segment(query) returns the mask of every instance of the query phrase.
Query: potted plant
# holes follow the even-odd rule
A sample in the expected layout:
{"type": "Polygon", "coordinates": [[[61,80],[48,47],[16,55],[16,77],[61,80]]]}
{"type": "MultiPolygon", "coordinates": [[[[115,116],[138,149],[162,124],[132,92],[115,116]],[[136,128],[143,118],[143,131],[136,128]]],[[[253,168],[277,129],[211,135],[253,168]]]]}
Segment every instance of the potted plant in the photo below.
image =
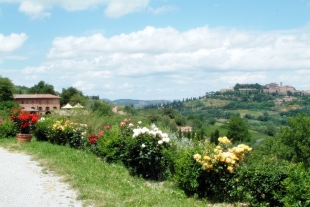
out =
{"type": "Polygon", "coordinates": [[[14,109],[12,110],[12,114],[10,118],[13,121],[16,131],[17,142],[30,142],[32,138],[32,134],[31,133],[34,129],[37,122],[38,122],[39,116],[38,114],[32,114],[25,110],[22,110],[18,108],[19,109],[14,109]]]}

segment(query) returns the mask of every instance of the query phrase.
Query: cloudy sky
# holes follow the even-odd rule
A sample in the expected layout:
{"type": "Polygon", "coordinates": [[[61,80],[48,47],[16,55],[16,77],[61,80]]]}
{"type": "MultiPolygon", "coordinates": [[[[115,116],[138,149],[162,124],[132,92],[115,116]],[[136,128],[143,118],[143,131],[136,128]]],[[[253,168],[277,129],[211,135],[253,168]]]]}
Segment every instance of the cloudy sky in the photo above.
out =
{"type": "Polygon", "coordinates": [[[310,89],[310,0],[175,0],[31,0],[0,0],[0,76],[10,78],[14,84],[31,87],[41,81],[54,85],[56,91],[61,92],[62,88],[74,87],[80,90],[86,95],[95,95],[113,100],[124,98],[152,100],[153,99],[166,99],[171,100],[201,96],[208,92],[231,87],[238,83],[254,83],[265,84],[273,82],[291,85],[300,90],[310,89]]]}

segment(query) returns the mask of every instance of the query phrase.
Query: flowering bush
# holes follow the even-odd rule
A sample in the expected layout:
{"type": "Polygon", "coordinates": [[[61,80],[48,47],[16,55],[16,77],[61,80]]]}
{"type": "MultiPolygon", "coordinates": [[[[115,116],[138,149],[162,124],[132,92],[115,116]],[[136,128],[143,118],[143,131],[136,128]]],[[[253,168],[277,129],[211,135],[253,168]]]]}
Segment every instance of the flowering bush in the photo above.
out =
{"type": "MultiPolygon", "coordinates": [[[[137,128],[133,129],[133,134],[126,139],[125,157],[124,161],[126,165],[130,169],[133,174],[141,176],[147,178],[157,180],[161,180],[168,176],[171,172],[173,167],[173,150],[172,150],[174,146],[170,141],[168,134],[164,133],[160,130],[153,124],[150,129],[145,127],[142,128],[138,126],[137,128]]],[[[128,127],[131,127],[131,124],[128,124],[128,127]]]]}
{"type": "Polygon", "coordinates": [[[60,145],[64,145],[69,144],[70,147],[75,148],[81,148],[83,147],[86,140],[85,136],[86,136],[88,130],[87,125],[74,123],[67,120],[61,119],[63,120],[58,120],[53,124],[49,133],[48,134],[48,138],[51,143],[54,143],[60,145]]]}
{"type": "Polygon", "coordinates": [[[216,200],[224,201],[228,201],[236,199],[236,192],[233,191],[234,181],[238,183],[238,179],[234,179],[234,172],[239,166],[240,162],[245,160],[245,155],[251,152],[253,150],[249,146],[242,144],[232,148],[229,148],[231,141],[226,137],[218,137],[219,145],[214,148],[214,145],[208,145],[202,153],[198,153],[193,156],[194,160],[200,164],[203,169],[207,171],[207,176],[205,181],[208,187],[207,194],[210,198],[211,197],[216,200]],[[227,194],[223,194],[224,191],[227,194]]]}
{"type": "Polygon", "coordinates": [[[10,118],[14,124],[18,133],[28,134],[32,132],[33,129],[34,131],[35,126],[38,121],[39,115],[37,114],[32,114],[24,110],[22,110],[18,108],[19,109],[14,109],[12,110],[12,114],[10,117],[10,118]]]}
{"type": "Polygon", "coordinates": [[[215,201],[237,201],[241,199],[241,195],[238,185],[239,180],[236,174],[240,164],[245,158],[246,154],[253,150],[249,147],[243,144],[230,148],[231,142],[227,137],[221,137],[218,139],[219,145],[217,146],[213,143],[199,143],[194,146],[183,149],[179,152],[179,158],[176,162],[176,171],[175,178],[179,186],[188,194],[195,194],[201,197],[207,197],[215,201]]]}
{"type": "Polygon", "coordinates": [[[195,160],[203,166],[203,168],[209,171],[214,170],[212,171],[224,170],[226,169],[229,173],[233,173],[234,169],[238,167],[239,167],[239,162],[243,160],[244,160],[245,154],[246,154],[252,151],[252,150],[253,149],[246,145],[242,144],[238,145],[237,147],[229,148],[228,147],[231,143],[229,139],[226,137],[219,137],[218,140],[220,144],[212,151],[210,150],[205,150],[202,155],[200,154],[196,154],[193,156],[195,160]]]}
{"type": "Polygon", "coordinates": [[[121,127],[118,125],[115,125],[111,126],[105,126],[103,130],[101,132],[102,134],[98,140],[97,143],[100,152],[100,156],[102,156],[106,161],[110,162],[114,162],[123,161],[123,157],[125,144],[124,137],[122,136],[121,127]]]}

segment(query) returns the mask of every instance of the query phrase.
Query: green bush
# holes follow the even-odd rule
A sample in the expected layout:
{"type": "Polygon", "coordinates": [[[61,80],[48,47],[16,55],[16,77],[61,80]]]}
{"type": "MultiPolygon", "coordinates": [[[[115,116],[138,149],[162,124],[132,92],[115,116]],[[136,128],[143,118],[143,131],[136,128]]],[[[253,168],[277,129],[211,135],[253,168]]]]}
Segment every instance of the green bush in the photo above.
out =
{"type": "Polygon", "coordinates": [[[284,190],[281,184],[282,181],[288,177],[288,170],[289,164],[287,161],[281,160],[271,155],[265,155],[253,154],[244,165],[243,164],[237,173],[237,177],[239,181],[239,185],[243,190],[244,197],[246,197],[246,201],[250,202],[252,206],[282,206],[282,203],[278,195],[282,194],[284,190]]]}
{"type": "Polygon", "coordinates": [[[104,130],[102,136],[98,139],[97,143],[99,151],[100,156],[102,156],[106,161],[111,162],[123,161],[124,152],[125,144],[124,138],[121,135],[121,130],[119,126],[118,125],[114,125],[109,129],[104,130]]]}
{"type": "Polygon", "coordinates": [[[125,140],[125,144],[124,163],[129,169],[132,174],[140,176],[144,178],[155,180],[163,180],[170,176],[173,171],[174,150],[174,146],[171,142],[166,133],[162,133],[158,128],[153,125],[151,130],[145,127],[143,128],[137,128],[133,130],[133,135],[126,136],[125,140]]]}
{"type": "Polygon", "coordinates": [[[201,146],[193,146],[195,147],[190,147],[181,149],[178,153],[178,158],[175,162],[175,168],[174,179],[178,185],[186,194],[190,196],[192,195],[196,195],[199,197],[206,197],[207,195],[207,189],[205,180],[206,180],[207,175],[206,171],[202,168],[200,164],[193,159],[193,155],[202,151],[202,150],[201,146]]]}
{"type": "Polygon", "coordinates": [[[282,186],[286,192],[281,200],[284,204],[284,206],[289,207],[299,207],[310,206],[310,169],[306,170],[303,165],[302,163],[298,164],[295,164],[289,169],[288,176],[283,182],[282,180],[282,186]]]}
{"type": "MultiPolygon", "coordinates": [[[[228,142],[224,144],[224,142],[217,146],[212,143],[205,143],[180,150],[178,158],[176,162],[175,171],[175,179],[180,188],[183,189],[186,194],[191,195],[195,195],[199,197],[206,197],[212,201],[221,202],[241,201],[241,196],[242,196],[238,181],[236,178],[236,172],[238,169],[240,161],[244,159],[245,153],[251,151],[251,148],[245,145],[241,145],[233,148],[228,148],[228,142]]],[[[221,138],[220,142],[225,141],[230,141],[226,138],[221,138]]]]}
{"type": "Polygon", "coordinates": [[[40,124],[37,128],[35,132],[36,132],[37,139],[41,141],[48,141],[54,144],[61,145],[68,145],[73,148],[83,148],[86,142],[87,127],[86,126],[75,123],[69,121],[64,119],[60,119],[55,121],[55,119],[47,119],[45,120],[40,122],[40,124]]]}
{"type": "Polygon", "coordinates": [[[37,141],[48,141],[48,135],[51,129],[54,122],[54,119],[53,119],[49,117],[47,118],[45,118],[37,122],[35,130],[33,132],[34,136],[36,137],[37,141]]]}
{"type": "Polygon", "coordinates": [[[5,138],[15,136],[16,132],[14,125],[14,123],[10,120],[6,119],[8,120],[0,120],[0,138],[5,138]]]}

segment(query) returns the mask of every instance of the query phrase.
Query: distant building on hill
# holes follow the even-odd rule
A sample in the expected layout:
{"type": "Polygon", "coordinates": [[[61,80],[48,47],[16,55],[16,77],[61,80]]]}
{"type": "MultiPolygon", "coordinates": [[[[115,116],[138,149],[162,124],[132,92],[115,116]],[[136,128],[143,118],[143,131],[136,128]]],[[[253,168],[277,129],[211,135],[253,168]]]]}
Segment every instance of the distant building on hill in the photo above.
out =
{"type": "Polygon", "coordinates": [[[58,96],[53,95],[49,94],[14,94],[13,97],[14,97],[14,101],[18,103],[22,108],[28,111],[35,111],[40,113],[41,114],[45,113],[46,114],[51,113],[52,108],[53,109],[60,109],[60,97],[58,96]]]}
{"type": "Polygon", "coordinates": [[[276,83],[272,83],[268,84],[265,85],[267,89],[264,89],[264,92],[269,93],[267,92],[272,93],[287,94],[287,91],[289,91],[293,93],[298,91],[292,86],[288,85],[283,86],[282,82],[280,82],[280,85],[276,83]]]}
{"type": "Polygon", "coordinates": [[[234,91],[234,88],[222,88],[224,89],[220,89],[220,93],[221,92],[234,91]]]}
{"type": "Polygon", "coordinates": [[[191,132],[192,131],[192,127],[190,126],[184,126],[182,127],[178,127],[178,131],[179,130],[182,132],[191,132]]]}

